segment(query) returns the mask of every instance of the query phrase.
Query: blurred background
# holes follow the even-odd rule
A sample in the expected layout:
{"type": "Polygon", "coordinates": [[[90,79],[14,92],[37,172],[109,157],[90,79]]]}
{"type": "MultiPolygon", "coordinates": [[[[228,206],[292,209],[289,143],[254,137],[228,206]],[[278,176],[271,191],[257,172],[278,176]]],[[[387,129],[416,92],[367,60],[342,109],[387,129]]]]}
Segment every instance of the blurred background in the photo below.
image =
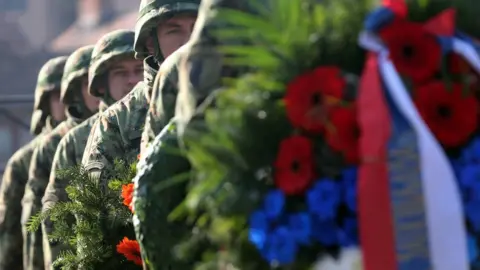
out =
{"type": "Polygon", "coordinates": [[[133,30],[140,1],[128,0],[0,0],[0,179],[7,161],[17,149],[32,139],[29,130],[30,119],[32,111],[37,73],[42,65],[51,57],[69,54],[79,47],[90,44],[94,44],[102,35],[116,29],[129,29],[133,30]]]}

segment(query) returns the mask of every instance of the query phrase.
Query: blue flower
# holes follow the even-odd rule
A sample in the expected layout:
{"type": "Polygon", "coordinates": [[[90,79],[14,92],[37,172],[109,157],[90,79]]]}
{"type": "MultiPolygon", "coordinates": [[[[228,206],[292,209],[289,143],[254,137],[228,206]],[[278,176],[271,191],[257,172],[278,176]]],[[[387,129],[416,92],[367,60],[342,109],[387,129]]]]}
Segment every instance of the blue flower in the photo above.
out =
{"type": "Polygon", "coordinates": [[[330,179],[319,179],[315,184],[312,189],[309,190],[307,194],[307,203],[309,211],[315,214],[319,218],[324,220],[331,219],[335,218],[340,201],[340,189],[338,184],[334,181],[330,179]]]}
{"type": "Polygon", "coordinates": [[[279,190],[274,190],[269,192],[266,196],[264,200],[264,206],[265,212],[268,218],[273,219],[277,219],[281,214],[283,210],[285,203],[285,196],[283,192],[279,190]]]}
{"type": "Polygon", "coordinates": [[[462,188],[470,188],[476,184],[474,183],[480,183],[480,166],[479,166],[475,164],[468,164],[470,165],[463,166],[463,167],[459,173],[459,181],[462,188]]]}
{"type": "Polygon", "coordinates": [[[470,222],[475,232],[479,232],[480,230],[480,213],[479,209],[480,205],[479,201],[470,201],[472,202],[467,202],[465,206],[465,210],[467,218],[470,222]]]}
{"type": "Polygon", "coordinates": [[[312,222],[312,234],[313,238],[322,244],[326,246],[333,246],[339,243],[339,236],[338,227],[334,220],[321,220],[313,217],[312,222]]]}
{"type": "Polygon", "coordinates": [[[339,244],[344,247],[357,246],[358,244],[358,220],[355,218],[346,218],[343,223],[341,230],[339,230],[339,238],[338,236],[339,244]]]}
{"type": "Polygon", "coordinates": [[[344,192],[344,199],[345,203],[350,211],[355,212],[356,212],[357,208],[357,172],[358,174],[357,168],[353,167],[352,168],[346,169],[342,172],[342,181],[344,192]]]}
{"type": "Polygon", "coordinates": [[[288,221],[289,230],[290,230],[293,236],[297,242],[303,244],[307,244],[310,242],[311,230],[311,223],[310,216],[306,213],[297,213],[289,216],[288,221]]]}
{"type": "Polygon", "coordinates": [[[264,247],[269,227],[269,225],[266,214],[264,212],[260,211],[256,211],[250,216],[249,223],[250,227],[249,232],[249,239],[258,249],[262,249],[264,247]]]}
{"type": "Polygon", "coordinates": [[[262,251],[262,255],[268,262],[273,263],[277,263],[283,265],[290,264],[294,262],[298,249],[298,247],[292,234],[286,227],[278,227],[271,233],[267,237],[267,241],[262,251]]]}
{"type": "Polygon", "coordinates": [[[475,261],[478,255],[477,245],[476,240],[473,236],[469,234],[467,239],[468,243],[469,260],[471,263],[475,261]]]}
{"type": "Polygon", "coordinates": [[[462,152],[461,157],[462,162],[467,163],[477,162],[480,161],[480,138],[476,137],[462,152]]]}

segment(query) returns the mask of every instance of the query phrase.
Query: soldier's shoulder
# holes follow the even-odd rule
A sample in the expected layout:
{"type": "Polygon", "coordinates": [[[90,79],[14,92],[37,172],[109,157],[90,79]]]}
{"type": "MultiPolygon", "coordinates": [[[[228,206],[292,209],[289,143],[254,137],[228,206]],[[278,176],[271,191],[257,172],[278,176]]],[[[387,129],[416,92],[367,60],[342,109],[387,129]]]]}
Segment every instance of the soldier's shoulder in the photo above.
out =
{"type": "Polygon", "coordinates": [[[17,162],[21,162],[25,161],[30,160],[34,150],[40,143],[43,136],[39,135],[26,144],[18,149],[10,158],[7,164],[12,164],[17,162]]]}
{"type": "Polygon", "coordinates": [[[71,124],[66,121],[64,121],[61,123],[50,132],[45,134],[36,148],[43,149],[50,147],[56,147],[64,135],[70,130],[71,124]]]}

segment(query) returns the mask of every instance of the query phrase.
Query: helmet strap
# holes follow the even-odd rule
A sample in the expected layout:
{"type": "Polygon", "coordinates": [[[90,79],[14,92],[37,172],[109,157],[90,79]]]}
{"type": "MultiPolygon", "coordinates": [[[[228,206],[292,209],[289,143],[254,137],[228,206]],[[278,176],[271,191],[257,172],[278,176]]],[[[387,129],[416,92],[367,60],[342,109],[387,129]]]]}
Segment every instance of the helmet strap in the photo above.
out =
{"type": "Polygon", "coordinates": [[[157,63],[158,64],[162,63],[164,60],[163,54],[162,54],[160,46],[158,40],[158,35],[155,27],[153,30],[152,28],[151,36],[153,40],[154,52],[154,58],[157,63]]]}

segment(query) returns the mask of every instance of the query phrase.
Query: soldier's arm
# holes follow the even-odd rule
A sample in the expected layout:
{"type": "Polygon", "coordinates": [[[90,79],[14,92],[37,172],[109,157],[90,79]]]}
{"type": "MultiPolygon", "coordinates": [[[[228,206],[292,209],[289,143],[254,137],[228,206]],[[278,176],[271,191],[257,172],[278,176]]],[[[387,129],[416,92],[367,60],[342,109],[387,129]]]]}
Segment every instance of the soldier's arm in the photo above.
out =
{"type": "Polygon", "coordinates": [[[29,170],[29,175],[27,184],[25,190],[25,194],[23,199],[22,218],[22,228],[24,235],[24,260],[26,260],[26,266],[34,269],[38,267],[44,267],[42,240],[42,233],[40,229],[33,233],[27,233],[27,224],[31,217],[35,215],[41,211],[41,199],[47,185],[54,153],[55,150],[52,143],[52,137],[47,138],[34,150],[29,170]]]}
{"type": "Polygon", "coordinates": [[[65,189],[68,184],[68,179],[64,179],[60,178],[59,172],[76,166],[75,161],[75,151],[74,142],[71,137],[67,134],[60,142],[56,150],[52,163],[52,167],[50,175],[49,180],[44,196],[42,200],[42,205],[43,210],[50,208],[55,202],[60,201],[67,201],[67,195],[65,189]]]}
{"type": "MultiPolygon", "coordinates": [[[[42,200],[42,211],[45,211],[53,206],[57,201],[67,201],[68,198],[65,189],[68,184],[68,179],[62,179],[58,172],[75,166],[75,151],[74,142],[68,133],[60,142],[57,148],[53,160],[49,181],[42,200]]],[[[58,242],[52,242],[48,240],[48,235],[52,233],[53,227],[53,223],[48,219],[43,222],[42,226],[43,248],[45,265],[51,265],[56,259],[60,252],[67,249],[67,247],[58,242]]]]}
{"type": "Polygon", "coordinates": [[[93,125],[89,136],[82,160],[82,165],[91,176],[107,181],[109,176],[105,173],[108,168],[112,168],[116,159],[122,159],[127,154],[126,151],[119,126],[117,116],[113,114],[104,113],[98,118],[93,125]]]}
{"type": "Polygon", "coordinates": [[[157,74],[153,88],[151,99],[145,122],[145,126],[142,135],[141,154],[143,155],[145,149],[152,143],[155,138],[163,129],[167,125],[174,114],[174,110],[178,89],[178,69],[179,57],[172,55],[161,65],[159,74],[157,74]]]}
{"type": "Polygon", "coordinates": [[[20,220],[22,209],[21,202],[24,192],[25,186],[28,176],[28,162],[21,159],[30,159],[30,155],[21,157],[27,153],[22,152],[17,152],[8,162],[5,169],[0,190],[0,269],[15,269],[22,260],[22,249],[21,218],[20,220]]]}

